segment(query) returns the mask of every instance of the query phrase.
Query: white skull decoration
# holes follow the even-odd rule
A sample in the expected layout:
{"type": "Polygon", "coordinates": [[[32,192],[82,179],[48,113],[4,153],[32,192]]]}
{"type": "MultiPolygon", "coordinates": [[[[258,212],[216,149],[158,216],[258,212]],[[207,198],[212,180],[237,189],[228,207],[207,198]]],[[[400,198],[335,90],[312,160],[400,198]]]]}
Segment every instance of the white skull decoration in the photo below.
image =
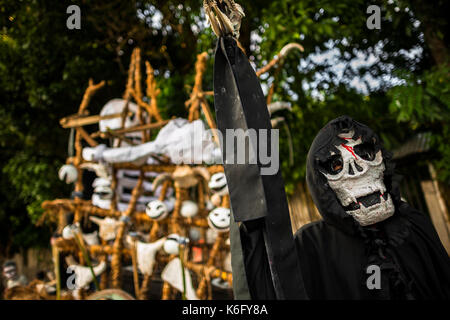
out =
{"type": "Polygon", "coordinates": [[[212,176],[208,184],[209,188],[213,191],[213,193],[217,194],[221,196],[228,194],[228,190],[226,178],[224,172],[220,172],[213,175],[212,176]]]}
{"type": "Polygon", "coordinates": [[[182,205],[180,211],[181,216],[185,217],[186,218],[191,218],[197,215],[198,211],[198,205],[194,202],[190,200],[186,200],[182,202],[182,205]]]}
{"type": "Polygon", "coordinates": [[[68,184],[72,183],[76,181],[78,177],[78,172],[76,168],[76,167],[71,164],[66,164],[62,166],[58,172],[59,179],[62,181],[64,181],[68,184]]]}
{"type": "Polygon", "coordinates": [[[356,140],[352,139],[354,132],[341,133],[339,137],[345,139],[346,143],[336,146],[340,153],[331,152],[331,156],[326,163],[325,172],[323,173],[327,178],[329,186],[335,193],[338,199],[346,212],[355,218],[361,226],[367,226],[384,220],[393,215],[395,208],[390,194],[386,192],[386,188],[383,179],[385,167],[381,150],[376,152],[373,144],[369,143],[362,143],[361,136],[356,140]]]}
{"type": "Polygon", "coordinates": [[[62,231],[62,237],[67,240],[69,239],[73,239],[74,237],[74,233],[78,231],[77,229],[78,229],[75,225],[69,224],[64,227],[62,231]]]}
{"type": "Polygon", "coordinates": [[[146,214],[151,218],[156,221],[161,220],[167,217],[169,213],[169,211],[165,203],[159,200],[156,200],[149,202],[146,207],[146,214]]]}
{"type": "Polygon", "coordinates": [[[230,224],[230,209],[222,207],[218,207],[211,211],[208,216],[208,223],[210,227],[219,232],[225,232],[229,230],[230,224]]]}
{"type": "Polygon", "coordinates": [[[113,192],[111,188],[111,184],[110,180],[103,178],[96,178],[93,183],[94,190],[93,192],[92,199],[92,203],[93,205],[103,209],[110,209],[111,201],[113,197],[113,192]]]}
{"type": "Polygon", "coordinates": [[[170,234],[166,239],[163,246],[164,251],[168,254],[175,254],[175,255],[179,254],[179,247],[180,243],[185,243],[186,245],[189,241],[189,239],[181,236],[177,234],[170,234]]]}

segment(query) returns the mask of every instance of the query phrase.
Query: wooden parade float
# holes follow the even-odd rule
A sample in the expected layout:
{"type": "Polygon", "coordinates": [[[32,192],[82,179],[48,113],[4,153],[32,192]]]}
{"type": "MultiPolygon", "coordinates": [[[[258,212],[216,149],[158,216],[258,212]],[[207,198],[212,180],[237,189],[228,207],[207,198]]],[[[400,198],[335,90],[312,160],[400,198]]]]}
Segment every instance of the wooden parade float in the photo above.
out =
{"type": "MultiPolygon", "coordinates": [[[[195,66],[196,76],[189,99],[185,103],[188,113],[187,119],[177,118],[165,119],[161,116],[157,101],[160,93],[151,64],[147,61],[142,62],[140,49],[136,48],[132,54],[125,91],[122,98],[110,100],[102,109],[99,115],[91,115],[88,106],[95,93],[104,87],[105,80],[95,84],[91,79],[76,114],[60,119],[60,126],[71,130],[73,151],[59,172],[60,178],[73,186],[72,196],[67,199],[58,199],[42,202],[45,212],[37,224],[50,223],[57,226],[51,241],[54,263],[56,299],[125,299],[132,296],[137,299],[232,299],[232,279],[229,237],[230,209],[226,180],[220,160],[219,140],[215,130],[216,124],[207,99],[213,92],[203,90],[202,83],[208,57],[206,53],[198,54],[195,66]],[[85,127],[98,126],[98,130],[91,133],[85,127]],[[96,177],[92,182],[87,179],[88,175],[96,177]],[[145,66],[145,80],[141,67],[145,66]]],[[[288,44],[278,56],[257,72],[258,76],[275,66],[280,69],[280,62],[291,48],[303,49],[297,44],[288,44]]],[[[274,80],[267,96],[268,104],[272,100],[274,80]]],[[[275,118],[273,123],[274,127],[279,119],[275,118]]],[[[271,106],[280,108],[279,103],[271,106]]]]}

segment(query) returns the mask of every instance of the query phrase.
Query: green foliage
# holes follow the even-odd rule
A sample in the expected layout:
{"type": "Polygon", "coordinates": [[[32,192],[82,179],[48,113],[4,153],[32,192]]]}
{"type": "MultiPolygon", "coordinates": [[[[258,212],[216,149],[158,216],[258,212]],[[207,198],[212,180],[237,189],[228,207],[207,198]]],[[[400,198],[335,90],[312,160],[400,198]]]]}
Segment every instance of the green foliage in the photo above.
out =
{"type": "Polygon", "coordinates": [[[411,127],[415,129],[422,125],[445,122],[449,120],[450,100],[450,67],[444,67],[436,68],[436,67],[417,76],[411,73],[406,73],[401,76],[405,81],[405,84],[396,86],[390,89],[388,93],[391,99],[391,103],[389,108],[392,113],[397,114],[397,122],[408,122],[411,127]]]}
{"type": "MultiPolygon", "coordinates": [[[[33,245],[47,245],[49,236],[47,228],[35,228],[34,224],[42,213],[41,201],[70,195],[70,188],[57,179],[57,170],[65,161],[67,149],[68,132],[59,127],[58,120],[76,111],[89,78],[100,79],[115,79],[117,64],[112,61],[114,57],[111,52],[100,46],[94,47],[102,40],[95,31],[86,24],[81,32],[70,33],[65,24],[67,3],[44,1],[24,1],[20,2],[0,1],[0,8],[0,92],[0,174],[1,178],[0,197],[1,201],[0,212],[1,237],[0,254],[9,254],[22,247],[33,245]]],[[[113,82],[107,90],[115,89],[113,82]]]]}
{"type": "MultiPolygon", "coordinates": [[[[301,43],[305,50],[301,53],[293,53],[284,61],[282,75],[277,78],[274,100],[290,101],[293,106],[293,113],[286,116],[292,132],[296,154],[295,165],[290,167],[286,161],[282,164],[288,192],[294,191],[294,184],[305,176],[305,160],[310,144],[320,128],[335,117],[346,114],[371,127],[381,135],[388,149],[394,149],[404,142],[417,128],[401,120],[397,111],[406,112],[404,105],[395,111],[390,108],[390,97],[386,95],[393,83],[382,79],[397,76],[390,70],[403,69],[412,74],[420,74],[429,63],[428,51],[423,41],[420,28],[414,23],[416,19],[406,2],[389,4],[383,1],[375,1],[381,8],[382,26],[381,30],[368,30],[366,26],[366,9],[368,5],[366,1],[339,1],[339,3],[326,1],[301,1],[288,0],[273,2],[262,10],[260,29],[256,30],[261,39],[260,47],[253,53],[258,66],[268,60],[284,45],[293,41],[301,43]],[[371,88],[370,84],[366,86],[365,92],[357,91],[350,85],[357,76],[360,85],[364,83],[368,77],[379,81],[378,86],[371,88]],[[310,58],[316,54],[326,54],[330,50],[342,65],[341,75],[338,76],[334,58],[318,60],[310,58]],[[362,64],[356,67],[351,63],[362,54],[365,58],[371,55],[376,59],[376,63],[366,65],[362,64]],[[422,47],[423,53],[419,59],[400,53],[418,49],[422,47]],[[306,62],[299,67],[299,58],[306,62]],[[311,87],[310,83],[315,83],[315,87],[311,87]]],[[[286,155],[287,147],[283,139],[281,149],[286,155]]],[[[411,98],[406,92],[399,92],[399,96],[411,98]]],[[[269,85],[274,78],[269,76],[265,82],[269,85]]],[[[423,110],[428,110],[429,105],[422,105],[423,110]]],[[[440,113],[442,106],[434,111],[440,113]]]]}
{"type": "Polygon", "coordinates": [[[440,180],[450,182],[450,146],[448,142],[450,139],[450,132],[448,125],[450,122],[450,67],[443,66],[433,68],[420,75],[416,75],[409,73],[404,73],[405,84],[396,86],[388,91],[388,96],[392,99],[389,108],[391,113],[396,115],[398,122],[407,124],[412,130],[419,131],[423,131],[427,130],[432,132],[430,148],[435,151],[435,156],[434,160],[437,168],[440,174],[438,176],[440,180]]]}

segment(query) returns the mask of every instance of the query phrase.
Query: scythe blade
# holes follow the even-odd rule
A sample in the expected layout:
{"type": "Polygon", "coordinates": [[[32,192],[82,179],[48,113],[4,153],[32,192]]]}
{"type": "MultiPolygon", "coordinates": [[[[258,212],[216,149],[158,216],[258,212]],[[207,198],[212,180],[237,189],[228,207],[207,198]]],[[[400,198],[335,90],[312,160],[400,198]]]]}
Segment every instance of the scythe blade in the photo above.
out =
{"type": "MultiPolygon", "coordinates": [[[[306,295],[304,287],[292,232],[289,210],[280,169],[274,175],[261,175],[262,164],[256,151],[257,159],[256,163],[239,164],[227,160],[231,153],[232,159],[237,159],[237,149],[227,150],[227,130],[231,129],[254,130],[259,133],[261,129],[272,130],[269,114],[264,95],[257,77],[247,58],[242,51],[238,48],[236,40],[231,37],[220,37],[216,49],[214,71],[214,95],[217,124],[223,138],[222,145],[222,154],[225,174],[227,179],[233,216],[235,221],[244,223],[263,219],[263,231],[266,254],[269,264],[273,287],[277,299],[305,299],[306,295]]],[[[271,143],[270,139],[271,135],[267,134],[266,148],[270,150],[271,143]]],[[[257,145],[261,146],[261,140],[258,144],[253,144],[254,149],[257,145]]]]}

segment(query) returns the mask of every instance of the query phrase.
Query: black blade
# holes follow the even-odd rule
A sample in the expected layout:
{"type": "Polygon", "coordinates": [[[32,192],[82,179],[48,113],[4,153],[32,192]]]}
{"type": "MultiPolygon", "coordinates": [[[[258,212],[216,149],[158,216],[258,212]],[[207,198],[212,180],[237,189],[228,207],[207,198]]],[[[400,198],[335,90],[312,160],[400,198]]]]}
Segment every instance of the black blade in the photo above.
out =
{"type": "MultiPolygon", "coordinates": [[[[293,237],[289,212],[282,176],[279,170],[274,175],[261,175],[262,164],[258,157],[257,164],[236,164],[225,161],[230,155],[226,152],[231,152],[236,160],[236,150],[226,150],[226,129],[253,129],[257,131],[261,129],[272,130],[270,119],[264,95],[257,77],[247,58],[239,48],[232,37],[219,38],[215,56],[214,75],[214,94],[216,115],[218,127],[223,136],[222,151],[225,173],[227,180],[230,197],[230,201],[235,222],[243,222],[263,218],[265,222],[264,239],[274,287],[278,299],[305,299],[306,297],[293,237]]],[[[271,150],[270,132],[267,141],[267,150],[271,150]]],[[[257,151],[256,145],[252,147],[257,151]]]]}

